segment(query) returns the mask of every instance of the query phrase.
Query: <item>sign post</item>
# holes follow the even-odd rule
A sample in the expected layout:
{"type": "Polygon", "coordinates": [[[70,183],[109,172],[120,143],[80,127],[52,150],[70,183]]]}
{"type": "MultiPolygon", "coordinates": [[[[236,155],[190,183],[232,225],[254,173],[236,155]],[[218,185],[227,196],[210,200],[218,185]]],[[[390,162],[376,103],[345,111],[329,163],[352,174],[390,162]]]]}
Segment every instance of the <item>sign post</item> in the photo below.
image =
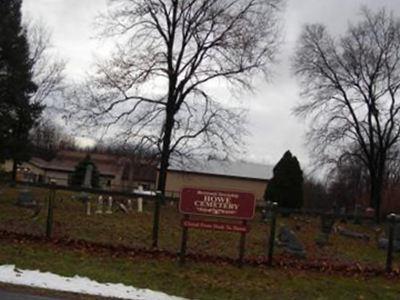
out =
{"type": "MultiPolygon", "coordinates": [[[[241,267],[243,266],[243,262],[245,250],[245,246],[246,232],[242,232],[241,234],[239,248],[239,254],[238,263],[239,267],[241,267]]],[[[242,221],[243,226],[246,226],[247,221],[245,220],[242,221]]]]}
{"type": "Polygon", "coordinates": [[[248,193],[232,191],[221,191],[191,188],[184,188],[180,195],[179,210],[184,216],[182,223],[182,232],[181,247],[179,259],[182,266],[185,262],[185,258],[187,245],[188,231],[189,228],[232,232],[240,233],[238,264],[242,267],[244,258],[246,234],[248,231],[247,221],[253,219],[255,212],[255,198],[252,193],[248,193]],[[222,218],[229,221],[213,221],[200,219],[200,217],[213,217],[222,218]],[[192,215],[198,217],[195,219],[190,219],[192,215]],[[231,221],[240,221],[240,223],[236,222],[231,221]]]}
{"type": "MultiPolygon", "coordinates": [[[[182,226],[182,237],[181,241],[180,258],[180,264],[183,265],[184,265],[185,261],[186,251],[187,243],[188,235],[187,237],[188,231],[188,227],[184,226],[182,226]]],[[[184,215],[184,221],[189,219],[189,217],[188,215],[184,215]]]]}

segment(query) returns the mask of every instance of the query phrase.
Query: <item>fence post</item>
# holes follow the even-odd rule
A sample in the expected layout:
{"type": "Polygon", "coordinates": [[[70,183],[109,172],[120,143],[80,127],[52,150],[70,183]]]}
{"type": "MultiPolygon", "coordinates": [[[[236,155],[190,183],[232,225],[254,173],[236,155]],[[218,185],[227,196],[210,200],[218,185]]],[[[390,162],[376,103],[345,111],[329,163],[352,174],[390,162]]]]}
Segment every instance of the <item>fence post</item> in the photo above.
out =
{"type": "Polygon", "coordinates": [[[390,272],[392,271],[393,251],[394,238],[395,232],[396,216],[394,213],[390,213],[387,218],[389,223],[389,229],[388,246],[387,251],[386,268],[386,272],[390,272]]]}
{"type": "Polygon", "coordinates": [[[269,240],[268,251],[268,262],[267,260],[268,266],[272,266],[273,253],[275,240],[276,224],[276,220],[277,208],[278,204],[277,202],[273,202],[270,207],[271,211],[271,223],[269,240]]]}
{"type": "Polygon", "coordinates": [[[162,194],[160,191],[156,191],[156,195],[154,211],[153,220],[152,242],[152,246],[153,248],[157,248],[158,246],[158,240],[159,226],[160,212],[161,200],[162,194]]]}
{"type": "MultiPolygon", "coordinates": [[[[243,267],[243,263],[245,251],[246,233],[248,232],[244,232],[240,233],[239,251],[238,264],[238,265],[241,269],[242,265],[243,267]]],[[[246,228],[247,226],[247,221],[245,220],[243,220],[242,223],[246,228]]]]}
{"type": "Polygon", "coordinates": [[[51,180],[50,185],[50,189],[48,199],[48,209],[46,227],[46,237],[50,239],[52,235],[53,219],[53,204],[56,192],[55,185],[55,181],[51,180]]]}
{"type": "Polygon", "coordinates": [[[183,224],[185,220],[189,220],[189,216],[185,214],[182,223],[182,231],[181,242],[181,246],[179,256],[179,262],[180,266],[183,266],[185,264],[186,254],[187,245],[188,235],[188,228],[183,224]]]}

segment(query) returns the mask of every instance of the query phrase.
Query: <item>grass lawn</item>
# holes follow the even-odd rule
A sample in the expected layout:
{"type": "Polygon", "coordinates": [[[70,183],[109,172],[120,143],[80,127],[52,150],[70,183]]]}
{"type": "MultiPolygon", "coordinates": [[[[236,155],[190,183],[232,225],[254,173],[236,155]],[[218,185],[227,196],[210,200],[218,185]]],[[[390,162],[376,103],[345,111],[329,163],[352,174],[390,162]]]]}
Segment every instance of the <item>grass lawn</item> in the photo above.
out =
{"type": "Polygon", "coordinates": [[[155,259],[115,258],[109,255],[96,255],[82,251],[74,251],[58,249],[53,247],[29,242],[22,243],[10,241],[6,243],[0,243],[0,264],[13,264],[22,269],[38,269],[42,271],[49,271],[66,276],[71,276],[75,275],[86,276],[101,282],[119,282],[141,288],[147,288],[165,292],[169,294],[195,299],[324,299],[400,299],[400,286],[398,280],[390,280],[383,278],[366,279],[354,277],[344,277],[330,276],[319,273],[306,272],[280,269],[269,269],[265,267],[245,267],[241,269],[231,265],[188,262],[184,267],[179,267],[176,261],[168,259],[155,259]]]}

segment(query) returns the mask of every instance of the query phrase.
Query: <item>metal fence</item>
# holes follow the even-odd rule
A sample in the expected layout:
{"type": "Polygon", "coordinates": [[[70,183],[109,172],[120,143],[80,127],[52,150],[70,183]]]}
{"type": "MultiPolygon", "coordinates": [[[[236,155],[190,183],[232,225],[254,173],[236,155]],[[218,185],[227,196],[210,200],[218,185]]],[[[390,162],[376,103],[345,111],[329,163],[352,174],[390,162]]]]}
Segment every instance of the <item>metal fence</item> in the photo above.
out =
{"type": "MultiPolygon", "coordinates": [[[[106,245],[120,246],[135,249],[156,249],[178,254],[181,247],[182,228],[181,224],[182,216],[178,210],[177,194],[160,199],[152,192],[139,193],[124,191],[93,189],[44,184],[18,182],[13,188],[5,184],[0,190],[0,231],[56,239],[84,241],[106,245]],[[157,243],[154,243],[155,233],[155,215],[160,214],[157,232],[157,243]]],[[[391,216],[385,224],[377,225],[368,218],[358,218],[353,214],[338,214],[333,210],[329,212],[320,210],[282,210],[271,204],[270,206],[263,206],[249,224],[250,230],[246,237],[246,248],[243,254],[245,263],[258,262],[278,265],[287,262],[315,262],[341,264],[355,263],[362,266],[373,266],[389,272],[399,268],[398,252],[400,248],[400,218],[391,216]]],[[[193,257],[204,256],[234,260],[238,258],[238,248],[241,237],[236,233],[195,230],[190,230],[187,237],[187,253],[193,257]]]]}

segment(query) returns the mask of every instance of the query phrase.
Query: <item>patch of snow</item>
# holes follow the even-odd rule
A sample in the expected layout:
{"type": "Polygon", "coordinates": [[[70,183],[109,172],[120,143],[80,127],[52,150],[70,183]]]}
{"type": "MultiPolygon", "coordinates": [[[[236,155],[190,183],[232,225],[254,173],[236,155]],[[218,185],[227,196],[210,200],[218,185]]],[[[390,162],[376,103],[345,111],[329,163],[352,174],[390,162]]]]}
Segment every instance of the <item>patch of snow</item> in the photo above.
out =
{"type": "Polygon", "coordinates": [[[140,289],[120,284],[104,283],[106,284],[100,283],[85,277],[76,276],[72,277],[65,277],[54,274],[53,273],[18,269],[13,265],[4,265],[0,267],[0,282],[3,283],[28,286],[38,288],[83,294],[123,299],[144,300],[183,300],[183,298],[176,297],[167,295],[167,294],[146,289],[140,289]]]}

